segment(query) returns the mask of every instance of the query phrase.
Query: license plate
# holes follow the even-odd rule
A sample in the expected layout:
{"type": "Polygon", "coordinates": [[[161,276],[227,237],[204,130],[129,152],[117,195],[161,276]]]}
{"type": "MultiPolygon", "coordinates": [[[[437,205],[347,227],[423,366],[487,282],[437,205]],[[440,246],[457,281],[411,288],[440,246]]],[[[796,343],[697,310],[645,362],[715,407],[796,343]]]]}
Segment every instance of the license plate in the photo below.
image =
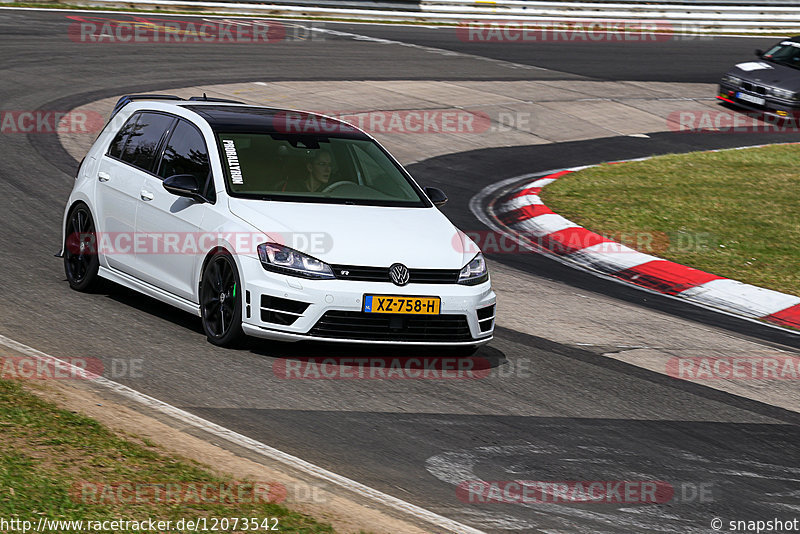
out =
{"type": "Polygon", "coordinates": [[[439,314],[441,301],[440,297],[418,297],[375,295],[366,295],[364,298],[364,304],[363,311],[369,313],[413,314],[423,314],[432,315],[439,314]]]}
{"type": "Polygon", "coordinates": [[[741,100],[753,103],[759,105],[765,105],[765,99],[763,98],[751,95],[741,92],[737,92],[736,97],[741,100]]]}

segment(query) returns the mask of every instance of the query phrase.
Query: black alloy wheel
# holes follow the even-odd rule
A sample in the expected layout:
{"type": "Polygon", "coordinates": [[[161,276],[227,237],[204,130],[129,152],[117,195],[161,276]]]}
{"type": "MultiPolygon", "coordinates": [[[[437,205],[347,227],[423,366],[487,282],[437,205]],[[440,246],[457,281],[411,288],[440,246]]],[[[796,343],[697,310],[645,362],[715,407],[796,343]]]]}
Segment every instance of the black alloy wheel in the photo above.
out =
{"type": "Polygon", "coordinates": [[[209,341],[214,345],[231,347],[239,343],[244,337],[241,324],[241,287],[238,273],[234,260],[230,254],[224,251],[215,253],[209,260],[203,272],[200,288],[200,300],[203,329],[209,341]]]}
{"type": "Polygon", "coordinates": [[[94,222],[88,207],[84,204],[80,204],[71,211],[67,221],[64,251],[64,263],[65,273],[71,288],[78,291],[87,292],[97,288],[101,283],[98,275],[99,263],[96,234],[94,222]]]}

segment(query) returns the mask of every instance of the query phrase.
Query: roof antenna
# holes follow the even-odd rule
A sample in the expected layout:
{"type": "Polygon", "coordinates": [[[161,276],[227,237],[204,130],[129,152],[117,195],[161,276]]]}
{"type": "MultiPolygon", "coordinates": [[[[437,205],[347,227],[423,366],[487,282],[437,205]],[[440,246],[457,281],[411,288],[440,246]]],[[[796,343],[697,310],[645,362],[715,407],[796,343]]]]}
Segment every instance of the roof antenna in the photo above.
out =
{"type": "Polygon", "coordinates": [[[206,93],[204,91],[203,95],[203,99],[206,101],[208,100],[207,97],[206,93]]]}

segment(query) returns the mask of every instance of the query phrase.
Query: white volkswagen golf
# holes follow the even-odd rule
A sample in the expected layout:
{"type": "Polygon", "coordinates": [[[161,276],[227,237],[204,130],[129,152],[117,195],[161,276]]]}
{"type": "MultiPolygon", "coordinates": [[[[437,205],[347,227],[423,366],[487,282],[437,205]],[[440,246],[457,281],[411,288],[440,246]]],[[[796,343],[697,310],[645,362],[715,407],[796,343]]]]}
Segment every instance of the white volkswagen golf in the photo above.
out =
{"type": "Polygon", "coordinates": [[[63,259],[70,287],[80,291],[92,290],[102,277],[199,316],[210,343],[233,346],[246,335],[287,341],[304,340],[459,346],[468,351],[493,338],[496,299],[483,256],[470,239],[454,227],[438,208],[447,200],[442,190],[420,187],[405,170],[374,138],[350,125],[321,115],[253,106],[202,97],[186,100],[166,95],[133,95],[120,98],[112,117],[81,164],[63,219],[63,259]]]}

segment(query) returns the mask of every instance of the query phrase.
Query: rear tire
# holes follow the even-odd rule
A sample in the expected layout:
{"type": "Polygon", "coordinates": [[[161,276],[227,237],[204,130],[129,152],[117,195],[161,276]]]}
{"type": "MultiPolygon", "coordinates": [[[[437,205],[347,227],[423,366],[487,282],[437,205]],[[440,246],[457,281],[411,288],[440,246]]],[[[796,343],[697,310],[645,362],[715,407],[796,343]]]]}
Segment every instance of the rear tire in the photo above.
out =
{"type": "Polygon", "coordinates": [[[84,204],[78,204],[71,211],[67,219],[66,232],[64,247],[64,267],[66,276],[70,286],[74,290],[82,292],[90,292],[99,288],[101,280],[98,275],[99,263],[95,225],[89,208],[84,204]]]}
{"type": "Polygon", "coordinates": [[[242,313],[241,284],[236,265],[232,256],[226,251],[220,251],[213,254],[204,268],[200,284],[200,298],[201,316],[203,328],[209,342],[215,345],[230,348],[238,346],[243,340],[245,336],[242,328],[242,313]]]}

